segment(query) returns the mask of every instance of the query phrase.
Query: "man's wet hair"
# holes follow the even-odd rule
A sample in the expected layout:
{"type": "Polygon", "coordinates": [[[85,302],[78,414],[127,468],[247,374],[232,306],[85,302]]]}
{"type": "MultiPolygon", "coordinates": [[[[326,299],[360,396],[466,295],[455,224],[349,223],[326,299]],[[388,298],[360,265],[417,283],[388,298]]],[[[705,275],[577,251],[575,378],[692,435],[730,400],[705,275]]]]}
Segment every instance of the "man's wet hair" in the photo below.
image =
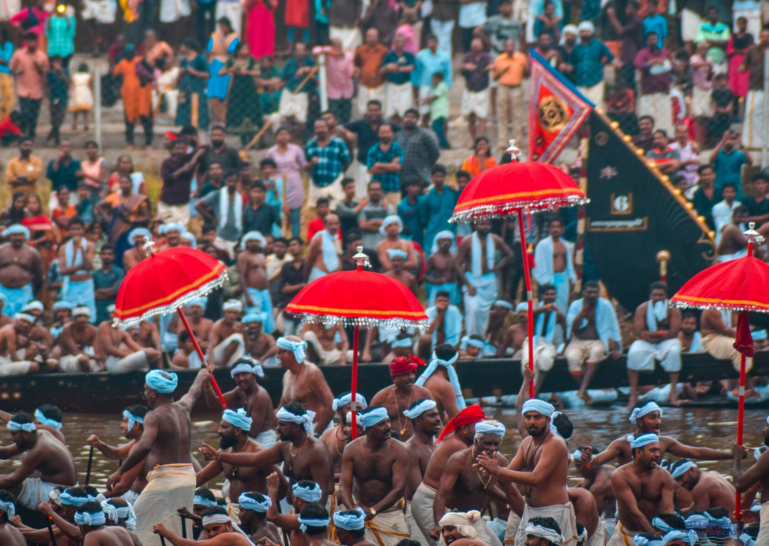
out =
{"type": "Polygon", "coordinates": [[[674,473],[677,468],[679,468],[685,464],[690,463],[691,461],[687,459],[680,459],[676,461],[671,461],[671,462],[668,469],[671,474],[674,473]]]}
{"type": "Polygon", "coordinates": [[[539,289],[539,293],[542,294],[546,292],[551,290],[557,292],[557,288],[552,284],[546,283],[542,285],[541,285],[539,289]]]}
{"type": "MultiPolygon", "coordinates": [[[[134,405],[126,408],[126,410],[130,412],[133,416],[139,417],[143,419],[149,411],[148,407],[141,405],[134,405]]],[[[141,429],[144,430],[144,426],[143,423],[139,422],[141,429]]],[[[182,332],[186,334],[186,331],[182,332]]]]}
{"type": "Polygon", "coordinates": [[[63,416],[61,410],[57,406],[50,404],[44,404],[46,405],[41,405],[38,409],[46,418],[51,419],[60,423],[63,421],[63,416]]]}
{"type": "Polygon", "coordinates": [[[553,530],[558,534],[562,533],[561,529],[559,525],[554,518],[550,517],[534,517],[529,519],[529,523],[546,527],[553,530]]]}
{"type": "MultiPolygon", "coordinates": [[[[301,512],[301,518],[306,519],[325,519],[329,517],[329,514],[326,508],[315,502],[311,502],[306,504],[304,508],[301,512]]],[[[328,526],[320,527],[307,526],[305,532],[309,536],[325,534],[328,526]]]]}
{"type": "MultiPolygon", "coordinates": [[[[81,514],[85,513],[94,514],[104,511],[100,503],[96,501],[90,501],[85,503],[77,508],[76,512],[81,514]]],[[[101,525],[97,526],[101,528],[101,525]]],[[[96,527],[95,525],[91,527],[96,527]]]]}
{"type": "Polygon", "coordinates": [[[202,488],[197,488],[195,491],[195,496],[199,496],[207,500],[213,501],[216,502],[216,499],[213,493],[207,488],[204,488],[200,487],[202,488]]]}
{"type": "Polygon", "coordinates": [[[723,507],[712,507],[705,510],[705,514],[713,518],[718,519],[726,517],[730,517],[729,511],[723,507]]]}
{"type": "Polygon", "coordinates": [[[95,498],[99,495],[99,491],[93,486],[89,485],[85,485],[81,487],[86,494],[86,495],[90,497],[95,498]]]}
{"type": "Polygon", "coordinates": [[[34,423],[34,420],[31,415],[23,411],[19,411],[9,420],[22,425],[32,423],[34,423]]]}
{"type": "Polygon", "coordinates": [[[454,357],[457,352],[454,346],[449,344],[444,343],[439,345],[435,346],[434,351],[435,354],[438,359],[446,361],[454,357]]]}
{"type": "Polygon", "coordinates": [[[564,440],[568,440],[571,436],[574,428],[572,423],[570,419],[563,413],[559,413],[552,421],[553,425],[555,426],[558,433],[564,440]]]}
{"type": "Polygon", "coordinates": [[[285,404],[283,407],[285,410],[297,416],[306,414],[307,412],[306,408],[300,404],[296,402],[291,402],[293,403],[285,404]]]}
{"type": "MultiPolygon", "coordinates": [[[[365,533],[365,529],[361,529],[357,530],[344,530],[352,536],[359,539],[364,537],[365,533]]],[[[359,510],[345,510],[339,512],[340,515],[347,516],[359,516],[359,510]]],[[[408,539],[404,539],[397,544],[400,546],[404,543],[409,543],[408,546],[413,546],[410,543],[417,543],[413,545],[414,546],[421,544],[417,541],[412,541],[408,539]]],[[[338,533],[339,528],[337,528],[338,533]]]]}
{"type": "Polygon", "coordinates": [[[686,529],[685,521],[680,515],[673,513],[662,513],[655,516],[665,523],[672,529],[685,531],[686,529]]]}

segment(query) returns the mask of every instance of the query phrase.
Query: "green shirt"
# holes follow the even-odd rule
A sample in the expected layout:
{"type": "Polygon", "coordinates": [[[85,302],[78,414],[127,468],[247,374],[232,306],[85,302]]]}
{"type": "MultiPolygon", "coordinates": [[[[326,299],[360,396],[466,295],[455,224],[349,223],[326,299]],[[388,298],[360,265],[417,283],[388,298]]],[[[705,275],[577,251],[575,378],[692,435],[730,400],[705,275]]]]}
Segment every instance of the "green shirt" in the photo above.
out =
{"type": "MultiPolygon", "coordinates": [[[[730,32],[729,27],[723,23],[719,22],[714,25],[708,21],[701,25],[697,31],[695,39],[695,44],[704,41],[720,41],[724,42],[729,40],[730,32]]],[[[725,51],[719,47],[711,47],[708,51],[707,56],[716,64],[721,63],[725,58],[725,51]]]]}
{"type": "Polygon", "coordinates": [[[436,120],[441,118],[448,119],[449,115],[449,108],[448,87],[445,82],[441,81],[433,90],[433,95],[434,99],[430,104],[430,115],[432,120],[436,120]]]}

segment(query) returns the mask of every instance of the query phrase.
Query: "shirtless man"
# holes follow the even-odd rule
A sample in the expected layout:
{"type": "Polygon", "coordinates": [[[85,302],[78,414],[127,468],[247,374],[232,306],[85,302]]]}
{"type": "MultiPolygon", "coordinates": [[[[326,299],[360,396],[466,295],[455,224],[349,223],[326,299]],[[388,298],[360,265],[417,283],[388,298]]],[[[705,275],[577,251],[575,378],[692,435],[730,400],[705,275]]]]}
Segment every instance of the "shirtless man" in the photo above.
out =
{"type": "Polygon", "coordinates": [[[314,437],[313,413],[295,402],[279,408],[276,414],[278,422],[279,441],[271,447],[253,452],[235,453],[217,450],[205,443],[201,446],[200,450],[208,461],[216,461],[237,467],[257,467],[267,468],[284,463],[284,472],[292,485],[301,480],[310,480],[318,484],[322,490],[322,496],[319,502],[325,504],[327,498],[334,490],[333,472],[331,458],[324,443],[314,437]]]}
{"type": "Polygon", "coordinates": [[[379,232],[387,237],[378,243],[376,249],[383,272],[387,272],[392,269],[391,258],[391,250],[399,250],[405,254],[403,267],[406,271],[415,270],[418,266],[418,259],[412,242],[401,238],[400,235],[403,228],[402,221],[398,215],[390,215],[383,220],[379,232]]]}
{"type": "Polygon", "coordinates": [[[94,348],[98,339],[98,329],[89,322],[91,315],[88,307],[83,306],[73,309],[73,321],[64,327],[59,337],[59,344],[62,354],[59,364],[60,370],[66,373],[87,372],[94,372],[103,371],[105,368],[94,348]]]}
{"type": "Polygon", "coordinates": [[[518,317],[518,324],[513,325],[508,329],[502,342],[497,349],[497,357],[502,358],[512,355],[513,358],[521,358],[524,342],[528,334],[528,311],[527,303],[523,302],[516,307],[516,313],[518,317]]]}
{"type": "Polygon", "coordinates": [[[309,282],[323,275],[341,270],[342,264],[340,257],[342,253],[338,235],[341,224],[339,218],[336,214],[328,214],[324,219],[324,230],[317,233],[309,243],[305,263],[305,280],[309,282]]]}
{"type": "Polygon", "coordinates": [[[242,322],[246,327],[246,353],[256,360],[264,362],[274,357],[277,353],[277,347],[275,339],[273,336],[263,331],[264,324],[267,319],[264,313],[250,313],[243,318],[242,322]]]}
{"type": "Polygon", "coordinates": [[[134,267],[149,256],[149,251],[144,249],[145,242],[144,238],[147,237],[151,241],[153,240],[152,235],[148,229],[144,228],[134,228],[129,235],[129,240],[133,242],[134,246],[123,254],[123,268],[126,274],[134,267]]]}
{"type": "Polygon", "coordinates": [[[366,531],[366,538],[371,542],[392,546],[398,543],[402,537],[409,536],[409,527],[403,511],[403,498],[406,491],[408,468],[411,458],[409,451],[402,443],[392,438],[390,422],[387,409],[380,406],[373,406],[361,412],[359,420],[365,432],[364,436],[349,443],[343,455],[342,470],[340,481],[340,493],[342,502],[348,507],[359,507],[377,531],[367,526],[366,531]]]}
{"type": "Polygon", "coordinates": [[[694,462],[684,459],[677,461],[670,471],[673,478],[678,484],[690,492],[693,503],[689,506],[678,506],[682,513],[687,514],[691,512],[703,512],[709,508],[722,507],[732,514],[735,508],[735,489],[718,471],[700,470],[694,462]]]}
{"type": "MultiPolygon", "coordinates": [[[[332,403],[332,407],[336,413],[339,419],[339,424],[335,427],[327,429],[321,436],[320,439],[326,446],[331,456],[334,468],[335,480],[338,482],[341,471],[342,456],[351,437],[350,426],[347,422],[346,416],[351,410],[352,394],[347,392],[334,399],[332,403]]],[[[359,393],[356,393],[356,412],[367,408],[367,403],[365,397],[359,393]]]]}
{"type": "Polygon", "coordinates": [[[349,347],[348,337],[342,324],[338,323],[327,326],[320,322],[310,322],[303,325],[303,338],[308,344],[308,354],[310,359],[316,362],[320,365],[326,365],[339,364],[343,365],[352,361],[352,352],[348,351],[349,347]],[[337,349],[337,342],[341,346],[337,349]]]}
{"type": "Polygon", "coordinates": [[[151,409],[144,417],[144,434],[120,467],[107,481],[108,490],[121,481],[123,475],[144,460],[147,467],[154,469],[147,476],[148,482],[134,506],[137,517],[136,533],[144,546],[160,546],[160,540],[153,532],[154,523],[160,521],[170,528],[181,532],[181,524],[176,512],[182,506],[192,511],[195,487],[195,471],[191,463],[190,447],[191,439],[190,411],[199,397],[209,373],[207,369],[201,369],[188,392],[178,402],[174,402],[173,395],[178,383],[176,373],[153,370],[146,374],[143,395],[151,409]]]}
{"type": "Polygon", "coordinates": [[[16,313],[12,323],[0,329],[0,371],[5,376],[22,375],[39,371],[40,365],[32,360],[38,353],[36,346],[29,341],[29,335],[34,321],[33,317],[24,313],[16,313]]]}
{"type": "Polygon", "coordinates": [[[376,544],[368,541],[365,537],[365,530],[366,516],[359,507],[354,510],[342,510],[333,514],[336,536],[338,543],[343,546],[376,546],[376,544]]]}
{"type": "MultiPolygon", "coordinates": [[[[446,510],[464,512],[472,510],[484,511],[492,500],[507,504],[508,495],[521,497],[517,490],[508,484],[498,486],[496,477],[483,469],[474,468],[477,457],[484,453],[490,460],[496,460],[501,467],[508,465],[506,459],[498,453],[500,443],[505,433],[505,426],[498,422],[489,420],[476,423],[474,441],[473,445],[451,456],[448,460],[440,479],[440,483],[433,507],[434,517],[439,523],[446,510]]],[[[483,521],[479,520],[474,526],[480,539],[490,546],[502,546],[498,537],[488,529],[483,521]]],[[[440,525],[436,525],[430,532],[431,538],[437,541],[440,537],[440,525]]]]}
{"type": "Polygon", "coordinates": [[[569,500],[572,504],[574,508],[576,521],[585,528],[588,537],[582,546],[605,546],[607,539],[607,533],[606,528],[601,522],[594,496],[588,490],[581,488],[568,488],[569,500]]]}
{"type": "Polygon", "coordinates": [[[0,293],[3,297],[4,303],[3,311],[5,315],[12,316],[19,311],[34,298],[45,276],[41,256],[33,246],[26,244],[30,234],[27,228],[19,224],[15,224],[3,231],[3,237],[10,241],[0,246],[0,293]]]}
{"type": "MultiPolygon", "coordinates": [[[[249,358],[241,358],[235,364],[230,373],[237,385],[235,389],[222,394],[228,408],[244,407],[252,423],[247,435],[253,439],[264,448],[271,447],[278,440],[275,431],[276,420],[271,398],[267,390],[259,385],[256,378],[265,376],[261,365],[249,358]]],[[[209,407],[221,410],[221,404],[214,392],[209,380],[207,379],[204,390],[206,402],[209,407]]]]}
{"type": "MultiPolygon", "coordinates": [[[[744,205],[739,205],[732,211],[732,222],[728,224],[723,228],[719,245],[717,249],[718,262],[721,263],[733,260],[747,255],[747,249],[748,239],[745,234],[746,228],[746,224],[749,214],[748,208],[744,205]]],[[[756,250],[757,257],[761,258],[763,253],[763,249],[759,246],[756,250]]]]}
{"type": "MultiPolygon", "coordinates": [[[[760,499],[761,509],[765,517],[759,519],[761,523],[759,535],[763,545],[769,536],[769,518],[767,514],[769,498],[769,450],[765,450],[751,467],[745,471],[743,469],[744,447],[735,444],[732,451],[733,459],[733,483],[737,492],[744,494],[752,488],[760,485],[761,495],[760,499]]],[[[767,417],[762,433],[764,438],[764,445],[769,445],[769,417],[767,417]]]]}
{"type": "MultiPolygon", "coordinates": [[[[495,349],[498,349],[503,342],[508,331],[511,326],[518,322],[518,318],[511,303],[506,300],[500,299],[493,304],[489,315],[489,319],[487,329],[485,335],[474,334],[474,336],[483,340],[495,349]]],[[[542,291],[540,287],[540,297],[542,297],[542,291]]]]}
{"type": "Polygon", "coordinates": [[[678,339],[682,346],[682,353],[691,353],[704,351],[702,344],[702,337],[698,329],[699,325],[696,313],[689,311],[683,311],[682,316],[681,327],[678,335],[678,339]]]}
{"type": "Polygon", "coordinates": [[[619,546],[633,540],[636,533],[654,532],[650,521],[656,514],[673,512],[673,496],[675,484],[671,474],[659,466],[662,455],[658,437],[652,432],[635,437],[631,447],[633,460],[630,464],[624,465],[617,469],[612,476],[612,487],[617,501],[618,521],[608,546],[619,546]]]}
{"type": "Polygon", "coordinates": [[[399,249],[389,249],[385,252],[388,254],[391,268],[383,274],[397,280],[403,284],[416,296],[417,294],[417,283],[415,278],[406,268],[406,253],[399,249]]]}
{"type": "Polygon", "coordinates": [[[423,481],[418,487],[412,498],[412,512],[416,523],[426,540],[431,546],[435,546],[436,542],[430,537],[430,531],[435,527],[437,522],[434,517],[433,506],[442,474],[448,460],[452,455],[473,445],[475,433],[475,424],[486,418],[483,410],[478,406],[470,406],[462,411],[447,423],[437,440],[437,447],[430,458],[424,473],[423,481]]]}
{"type": "Polygon", "coordinates": [[[435,346],[429,366],[417,380],[415,385],[427,387],[436,402],[441,420],[445,422],[454,417],[465,407],[465,403],[454,366],[459,356],[457,350],[451,345],[445,343],[435,346]]]}
{"type": "Polygon", "coordinates": [[[75,305],[87,307],[90,312],[89,321],[93,322],[96,318],[95,295],[92,275],[94,258],[96,251],[95,245],[85,237],[85,222],[78,217],[74,217],[69,222],[68,228],[72,239],[59,247],[59,268],[63,281],[63,287],[61,291],[61,298],[75,305]]]}
{"type": "Polygon", "coordinates": [[[255,313],[263,313],[265,318],[263,329],[267,334],[271,334],[274,329],[272,303],[269,288],[269,282],[266,272],[266,259],[261,250],[266,244],[265,239],[260,232],[252,231],[242,236],[241,243],[245,248],[237,258],[237,269],[239,276],[240,286],[246,308],[246,314],[255,313]]]}
{"type": "MultiPolygon", "coordinates": [[[[261,467],[247,466],[242,467],[224,462],[214,460],[196,474],[197,487],[203,486],[222,474],[230,481],[229,495],[227,499],[233,521],[239,523],[238,515],[240,511],[238,500],[242,492],[255,491],[266,494],[268,490],[266,480],[267,476],[275,472],[280,472],[275,465],[261,467]]],[[[248,436],[252,426],[252,420],[248,415],[245,409],[241,408],[236,411],[225,409],[218,430],[220,442],[220,448],[223,453],[240,454],[253,454],[262,451],[262,447],[248,436]]]]}
{"type": "Polygon", "coordinates": [[[283,389],[279,408],[291,403],[297,403],[308,410],[314,412],[315,417],[314,421],[315,429],[319,432],[324,431],[332,421],[334,411],[332,405],[334,398],[322,372],[317,366],[305,360],[307,343],[295,336],[286,336],[277,340],[278,349],[277,358],[281,366],[286,372],[283,377],[283,389]]]}
{"type": "MultiPolygon", "coordinates": [[[[729,310],[707,309],[700,314],[700,333],[702,337],[702,344],[706,352],[715,358],[721,360],[731,359],[734,369],[739,373],[741,365],[741,355],[734,347],[736,337],[737,315],[729,310]]],[[[753,376],[746,376],[745,397],[754,397],[758,396],[753,388],[754,380],[753,376]]],[[[749,356],[746,360],[746,372],[750,372],[753,365],[753,358],[749,356]]],[[[725,389],[728,383],[723,381],[725,389]]],[[[738,394],[735,388],[734,394],[738,394]]]]}
{"type": "MultiPolygon", "coordinates": [[[[207,351],[210,332],[214,325],[213,321],[204,317],[204,314],[207,301],[205,298],[198,298],[189,302],[188,307],[190,313],[184,312],[187,316],[189,324],[200,346],[204,353],[207,351]]],[[[176,333],[186,332],[186,328],[182,322],[178,321],[176,333]]]]}
{"type": "Polygon", "coordinates": [[[13,495],[6,491],[0,491],[0,543],[6,546],[26,546],[27,542],[21,532],[10,523],[11,518],[15,515],[15,499],[13,495]]]}
{"type": "Polygon", "coordinates": [[[77,508],[74,517],[74,521],[78,526],[81,534],[84,538],[83,546],[143,546],[136,534],[124,527],[106,524],[106,516],[99,502],[90,501],[77,508]]]}
{"type": "Polygon", "coordinates": [[[44,430],[38,430],[31,416],[23,412],[19,412],[7,423],[13,442],[12,446],[0,447],[0,459],[7,459],[25,453],[20,463],[11,474],[0,475],[0,489],[8,491],[15,495],[18,503],[32,510],[37,509],[41,499],[47,499],[50,492],[58,485],[69,486],[75,485],[77,481],[77,474],[73,457],[66,447],[50,433],[44,430]]]}
{"type": "Polygon", "coordinates": [[[194,347],[194,345],[186,331],[178,333],[178,345],[177,349],[174,353],[169,369],[175,370],[200,369],[202,362],[194,347]]]}
{"type": "Polygon", "coordinates": [[[166,241],[160,250],[165,250],[171,248],[177,247],[181,245],[181,236],[186,230],[184,226],[178,222],[161,225],[159,230],[160,234],[165,236],[166,241]]]}
{"type": "Polygon", "coordinates": [[[409,359],[401,357],[388,364],[393,385],[380,390],[371,400],[371,406],[379,406],[387,409],[389,421],[398,424],[397,434],[399,439],[405,443],[413,434],[413,428],[409,419],[403,416],[403,411],[409,407],[414,400],[433,399],[431,392],[427,389],[415,384],[417,364],[409,359]]]}
{"type": "Polygon", "coordinates": [[[476,527],[484,525],[481,514],[478,510],[473,510],[466,512],[449,512],[444,515],[439,522],[441,539],[446,545],[463,546],[489,546],[487,542],[479,537],[476,527]]]}
{"type": "Polygon", "coordinates": [[[240,494],[238,501],[240,509],[239,517],[241,529],[246,532],[253,543],[257,545],[262,538],[266,538],[280,545],[281,538],[279,529],[273,523],[268,521],[266,517],[267,512],[272,503],[269,496],[263,494],[258,492],[245,492],[240,494]]]}
{"type": "Polygon", "coordinates": [[[443,290],[449,292],[451,304],[458,305],[461,299],[457,282],[458,280],[456,254],[452,253],[451,249],[455,242],[456,237],[451,231],[445,230],[438,233],[434,240],[433,251],[437,245],[437,252],[433,252],[427,260],[424,280],[427,292],[428,306],[434,305],[436,291],[443,290]]]}
{"type": "Polygon", "coordinates": [[[497,461],[487,456],[483,453],[479,453],[477,466],[484,468],[502,482],[513,483],[523,486],[525,506],[515,539],[516,546],[521,546],[526,540],[525,530],[530,518],[537,517],[552,517],[561,528],[567,544],[577,537],[574,510],[569,500],[566,485],[569,461],[569,456],[565,441],[559,434],[551,433],[550,426],[554,410],[553,406],[538,399],[530,399],[523,404],[522,413],[528,435],[522,442],[514,458],[507,468],[500,467],[497,461]]]}
{"type": "Polygon", "coordinates": [[[238,320],[242,314],[243,306],[241,301],[232,299],[225,302],[222,307],[223,313],[223,318],[218,320],[211,329],[209,337],[207,358],[210,366],[230,367],[245,354],[245,343],[244,336],[246,328],[238,320]]]}
{"type": "MultiPolygon", "coordinates": [[[[139,405],[127,407],[123,412],[121,426],[125,438],[130,440],[126,443],[115,447],[105,443],[99,439],[97,435],[91,435],[86,442],[100,451],[110,460],[122,460],[128,457],[137,444],[141,441],[144,430],[144,418],[149,410],[146,406],[139,405]]],[[[106,498],[121,497],[134,504],[143,490],[147,483],[147,473],[152,470],[145,462],[136,465],[122,476],[121,481],[108,490],[104,494],[106,498]]]]}
{"type": "MultiPolygon", "coordinates": [[[[603,518],[607,520],[613,520],[615,516],[616,506],[616,501],[611,484],[611,477],[615,470],[615,466],[607,465],[586,464],[582,456],[582,450],[576,449],[572,454],[577,473],[584,478],[579,486],[590,492],[593,496],[600,515],[603,518]]],[[[613,530],[613,523],[611,527],[613,530]]]]}
{"type": "Polygon", "coordinates": [[[161,360],[161,353],[155,349],[144,349],[135,342],[124,329],[112,327],[111,321],[114,315],[114,311],[109,313],[110,321],[99,324],[97,331],[97,336],[94,349],[99,359],[104,362],[107,371],[118,374],[136,371],[147,371],[151,368],[157,368],[161,360]]]}
{"type": "MultiPolygon", "coordinates": [[[[233,524],[225,509],[217,507],[206,510],[202,515],[202,525],[207,538],[202,541],[208,546],[253,546],[246,536],[233,530],[233,524]]],[[[153,527],[153,531],[158,537],[162,537],[174,546],[193,546],[197,541],[186,539],[169,530],[167,525],[162,522],[158,522],[153,527]]],[[[155,539],[159,542],[159,538],[155,539]]]]}

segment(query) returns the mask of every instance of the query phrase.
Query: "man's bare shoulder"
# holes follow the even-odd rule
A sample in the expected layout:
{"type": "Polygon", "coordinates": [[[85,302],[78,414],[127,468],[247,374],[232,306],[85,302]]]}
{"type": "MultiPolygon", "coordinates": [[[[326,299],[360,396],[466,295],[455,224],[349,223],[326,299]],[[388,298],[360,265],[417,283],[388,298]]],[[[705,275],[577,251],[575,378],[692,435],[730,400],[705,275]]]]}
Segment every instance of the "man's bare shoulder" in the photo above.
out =
{"type": "Polygon", "coordinates": [[[425,387],[417,386],[419,385],[414,385],[413,390],[414,388],[414,394],[418,396],[415,400],[426,399],[433,399],[431,391],[425,387]]]}

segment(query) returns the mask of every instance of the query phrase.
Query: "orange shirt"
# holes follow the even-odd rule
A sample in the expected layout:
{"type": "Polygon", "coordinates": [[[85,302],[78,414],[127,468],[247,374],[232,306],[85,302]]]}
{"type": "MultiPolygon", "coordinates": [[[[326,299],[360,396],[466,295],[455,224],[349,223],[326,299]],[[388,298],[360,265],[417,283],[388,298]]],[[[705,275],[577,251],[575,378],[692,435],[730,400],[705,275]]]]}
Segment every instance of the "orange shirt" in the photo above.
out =
{"type": "Polygon", "coordinates": [[[469,173],[473,178],[482,172],[482,170],[486,170],[497,166],[497,163],[494,157],[488,157],[485,161],[484,169],[481,169],[481,165],[476,155],[472,155],[463,162],[461,169],[469,173]]]}
{"type": "Polygon", "coordinates": [[[361,70],[358,77],[359,83],[364,86],[370,88],[380,87],[384,83],[384,79],[379,73],[384,58],[389,51],[387,47],[381,44],[372,47],[364,44],[356,49],[354,60],[354,65],[361,70]]]}
{"type": "Polygon", "coordinates": [[[494,63],[493,77],[496,78],[499,84],[507,86],[517,86],[521,85],[524,79],[524,71],[528,64],[528,59],[526,55],[520,52],[515,52],[511,58],[505,53],[498,56],[494,63]]]}

